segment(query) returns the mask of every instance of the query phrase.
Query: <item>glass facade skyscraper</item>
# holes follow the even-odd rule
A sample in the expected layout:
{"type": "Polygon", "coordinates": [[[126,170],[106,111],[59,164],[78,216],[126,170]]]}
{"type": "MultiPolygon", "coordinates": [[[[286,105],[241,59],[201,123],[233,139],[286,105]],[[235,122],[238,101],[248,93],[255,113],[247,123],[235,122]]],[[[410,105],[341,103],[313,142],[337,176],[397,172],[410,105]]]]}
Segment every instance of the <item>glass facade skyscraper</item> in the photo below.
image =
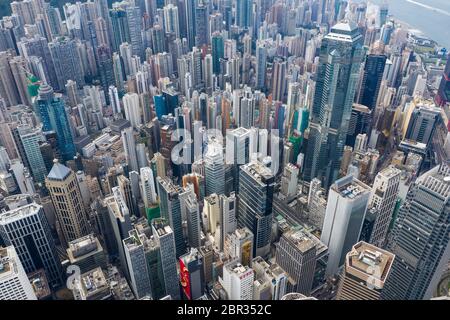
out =
{"type": "Polygon", "coordinates": [[[350,119],[353,101],[359,76],[360,67],[364,54],[363,39],[356,25],[352,21],[338,24],[331,28],[331,32],[324,37],[320,51],[319,69],[317,75],[317,80],[312,110],[308,146],[305,158],[304,175],[305,180],[309,181],[315,177],[319,178],[326,189],[337,179],[338,175],[350,119]]]}

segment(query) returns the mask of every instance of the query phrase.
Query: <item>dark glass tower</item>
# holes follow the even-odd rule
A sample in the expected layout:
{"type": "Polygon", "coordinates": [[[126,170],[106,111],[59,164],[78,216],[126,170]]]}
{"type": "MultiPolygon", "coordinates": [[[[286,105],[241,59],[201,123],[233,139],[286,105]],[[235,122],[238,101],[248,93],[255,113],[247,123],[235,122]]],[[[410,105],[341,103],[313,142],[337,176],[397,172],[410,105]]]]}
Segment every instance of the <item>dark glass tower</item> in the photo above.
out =
{"type": "Polygon", "coordinates": [[[352,106],[358,80],[360,66],[365,52],[363,48],[363,38],[359,32],[358,28],[353,22],[343,22],[332,27],[330,33],[324,37],[320,51],[320,56],[315,93],[312,110],[311,121],[309,128],[309,138],[303,174],[306,182],[315,177],[319,178],[326,190],[337,179],[341,162],[351,115],[352,106]]]}
{"type": "Polygon", "coordinates": [[[366,59],[360,94],[359,99],[359,103],[366,106],[371,110],[372,110],[376,107],[376,103],[381,83],[385,66],[387,56],[383,55],[369,54],[366,59]]]}

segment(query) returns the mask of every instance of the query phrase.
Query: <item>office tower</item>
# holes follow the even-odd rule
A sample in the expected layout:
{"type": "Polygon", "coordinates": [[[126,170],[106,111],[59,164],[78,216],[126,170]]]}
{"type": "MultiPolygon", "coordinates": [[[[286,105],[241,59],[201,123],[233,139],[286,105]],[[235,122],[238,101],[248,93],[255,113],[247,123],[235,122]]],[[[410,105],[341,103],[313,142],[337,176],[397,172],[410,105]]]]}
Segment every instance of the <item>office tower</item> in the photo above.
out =
{"type": "Polygon", "coordinates": [[[256,89],[264,89],[265,87],[266,71],[267,53],[267,49],[264,43],[262,43],[258,42],[256,46],[256,89]]]}
{"type": "Polygon", "coordinates": [[[123,272],[128,277],[129,275],[124,248],[123,245],[123,240],[129,237],[129,233],[132,229],[132,227],[129,210],[125,203],[124,197],[121,193],[120,188],[114,186],[111,191],[112,195],[106,198],[105,198],[104,202],[107,208],[108,212],[108,219],[111,226],[112,232],[112,236],[115,240],[113,244],[112,244],[114,251],[112,254],[116,255],[118,254],[123,272]]]}
{"type": "Polygon", "coordinates": [[[365,242],[362,241],[352,246],[352,250],[346,255],[344,270],[340,280],[336,300],[379,300],[387,278],[388,279],[395,255],[365,242]]]}
{"type": "Polygon", "coordinates": [[[134,134],[132,126],[124,129],[121,132],[121,136],[123,144],[124,151],[126,156],[127,162],[130,167],[131,171],[138,171],[139,169],[137,161],[137,156],[136,151],[134,134]]]}
{"type": "Polygon", "coordinates": [[[208,23],[209,10],[206,1],[202,0],[203,1],[195,1],[197,4],[195,8],[195,46],[200,48],[208,43],[208,34],[209,36],[208,28],[209,24],[208,23]]]}
{"type": "Polygon", "coordinates": [[[20,98],[11,68],[10,61],[13,57],[10,53],[5,51],[0,53],[0,94],[2,98],[4,98],[7,106],[13,106],[19,104],[20,98]]]}
{"type": "Polygon", "coordinates": [[[225,292],[226,290],[228,300],[253,300],[253,293],[254,271],[248,266],[244,266],[236,260],[224,264],[223,271],[223,285],[225,292]]]}
{"type": "Polygon", "coordinates": [[[112,27],[113,43],[113,51],[117,51],[122,43],[131,41],[130,34],[130,30],[128,26],[127,13],[123,8],[117,7],[110,10],[110,18],[112,27]]]}
{"type": "Polygon", "coordinates": [[[212,34],[211,44],[212,48],[213,67],[213,71],[216,75],[220,74],[220,62],[224,57],[224,40],[222,35],[220,32],[216,32],[212,34]]]}
{"type": "Polygon", "coordinates": [[[248,28],[252,26],[252,1],[250,0],[237,0],[236,3],[236,25],[242,28],[248,28]]]}
{"type": "Polygon", "coordinates": [[[224,183],[225,177],[225,168],[223,154],[223,149],[222,145],[216,142],[208,144],[207,149],[204,160],[205,162],[205,181],[206,185],[205,189],[205,194],[208,195],[215,193],[216,194],[225,194],[225,187],[224,183]]]}
{"type": "Polygon", "coordinates": [[[64,237],[66,242],[67,243],[87,235],[89,231],[87,216],[76,177],[75,173],[70,169],[55,160],[54,164],[45,181],[45,184],[50,193],[54,207],[56,211],[56,215],[64,237]]]}
{"type": "Polygon", "coordinates": [[[408,127],[406,132],[405,139],[411,140],[429,145],[436,129],[438,120],[440,116],[441,109],[437,107],[430,105],[423,105],[415,108],[413,111],[409,120],[408,127]]]}
{"type": "Polygon", "coordinates": [[[188,193],[181,201],[181,208],[182,216],[186,217],[187,223],[188,243],[191,248],[197,248],[201,246],[201,235],[200,218],[199,205],[195,196],[192,192],[188,192],[188,193]]]}
{"type": "Polygon", "coordinates": [[[447,61],[445,66],[444,73],[440,82],[437,94],[435,98],[435,101],[438,106],[443,106],[448,102],[450,101],[450,54],[448,55],[447,56],[447,61]]]}
{"type": "Polygon", "coordinates": [[[20,56],[17,56],[12,58],[9,62],[11,70],[16,86],[19,96],[21,103],[28,106],[31,106],[31,97],[28,91],[28,86],[30,73],[29,73],[26,59],[20,56]]]}
{"type": "MultiPolygon", "coordinates": [[[[356,136],[360,134],[366,134],[367,136],[371,133],[372,125],[372,115],[375,113],[366,106],[354,103],[356,104],[353,104],[350,119],[346,140],[346,146],[354,146],[355,144],[356,136]]],[[[344,158],[341,163],[342,165],[344,158]]]]}
{"type": "Polygon", "coordinates": [[[37,113],[43,124],[43,131],[55,131],[57,136],[58,149],[61,156],[64,161],[72,160],[76,153],[75,147],[67,113],[65,107],[61,94],[55,94],[52,87],[44,84],[40,86],[37,99],[35,100],[37,113]]]}
{"type": "Polygon", "coordinates": [[[129,30],[130,42],[132,49],[132,54],[143,58],[144,51],[141,32],[142,28],[142,14],[140,8],[137,6],[129,5],[126,9],[127,22],[129,30]]]}
{"type": "Polygon", "coordinates": [[[66,249],[67,255],[70,265],[76,265],[80,267],[80,272],[84,273],[96,268],[96,267],[100,267],[106,269],[107,265],[106,254],[98,238],[92,234],[73,240],[68,243],[68,248],[66,249]]]}
{"type": "Polygon", "coordinates": [[[277,263],[270,264],[260,257],[255,257],[252,261],[252,268],[255,274],[254,290],[253,299],[256,300],[280,300],[285,294],[287,290],[288,275],[286,273],[277,263]]]}
{"type": "Polygon", "coordinates": [[[135,93],[128,93],[124,95],[123,99],[123,103],[125,114],[126,119],[129,120],[133,128],[137,129],[142,125],[141,114],[140,106],[139,95],[135,93]]]}
{"type": "Polygon", "coordinates": [[[53,62],[57,80],[58,88],[63,89],[68,80],[76,81],[79,87],[83,86],[85,82],[84,79],[83,68],[80,68],[81,61],[76,41],[65,37],[60,37],[49,43],[48,46],[53,62]]]}
{"type": "Polygon", "coordinates": [[[0,213],[0,237],[6,246],[14,246],[14,248],[21,248],[17,252],[22,265],[26,273],[29,273],[44,268],[49,284],[56,287],[62,284],[62,274],[60,262],[50,228],[42,206],[35,203],[30,203],[16,208],[9,211],[0,213]]]}
{"type": "Polygon", "coordinates": [[[324,223],[320,240],[329,248],[329,256],[326,274],[331,275],[337,273],[338,269],[343,265],[346,253],[350,251],[352,246],[358,241],[362,227],[370,194],[370,188],[366,185],[352,176],[351,174],[336,181],[330,188],[324,223]]]}
{"type": "Polygon", "coordinates": [[[435,167],[422,175],[411,185],[405,202],[400,209],[392,231],[393,239],[386,249],[396,255],[392,268],[381,295],[382,299],[405,299],[409,300],[428,299],[432,296],[442,273],[449,260],[450,252],[449,232],[450,220],[449,206],[450,188],[449,181],[450,169],[447,165],[443,164],[435,167]]]}
{"type": "Polygon", "coordinates": [[[285,94],[286,90],[286,78],[287,66],[287,62],[280,59],[276,59],[278,60],[275,60],[273,65],[272,84],[272,97],[274,101],[283,101],[284,99],[285,94]]]}
{"type": "Polygon", "coordinates": [[[182,191],[181,187],[172,183],[169,178],[163,178],[158,176],[156,179],[157,183],[157,188],[160,199],[160,207],[161,217],[167,220],[173,232],[174,237],[175,241],[176,251],[176,257],[178,257],[185,253],[186,249],[186,246],[183,234],[182,221],[181,209],[180,204],[180,195],[182,191]]]}
{"type": "Polygon", "coordinates": [[[289,276],[289,284],[294,292],[298,292],[307,295],[309,295],[312,288],[316,265],[316,243],[310,237],[313,235],[308,236],[302,231],[291,230],[284,233],[276,245],[276,253],[275,258],[276,262],[289,276]]]}
{"type": "Polygon", "coordinates": [[[145,207],[148,208],[152,207],[153,205],[157,203],[157,198],[155,185],[154,180],[155,182],[152,169],[149,167],[144,167],[140,169],[141,188],[142,188],[141,192],[145,207]]]}
{"type": "Polygon", "coordinates": [[[147,262],[145,254],[144,245],[142,240],[140,236],[136,230],[129,231],[129,237],[123,240],[123,245],[131,282],[131,286],[136,297],[138,299],[148,295],[151,296],[152,292],[149,274],[147,267],[147,262]]]}
{"type": "Polygon", "coordinates": [[[195,37],[196,33],[195,26],[195,5],[196,1],[194,0],[187,0],[183,2],[185,6],[184,10],[185,14],[186,28],[188,47],[190,49],[195,46],[195,37]]]}
{"type": "Polygon", "coordinates": [[[351,22],[346,22],[338,24],[331,28],[331,32],[324,37],[320,51],[319,66],[312,110],[312,120],[310,124],[310,132],[304,167],[304,178],[308,181],[317,176],[321,181],[326,190],[338,177],[351,112],[352,104],[358,78],[360,65],[364,54],[362,38],[356,25],[351,22]],[[345,79],[339,82],[335,79],[345,79]],[[330,96],[328,92],[335,92],[330,96]],[[335,72],[329,72],[332,68],[335,72]]]}
{"type": "MultiPolygon", "coordinates": [[[[109,47],[105,45],[102,45],[97,48],[98,64],[98,71],[102,88],[105,94],[108,92],[110,86],[114,85],[115,81],[113,63],[111,51],[109,47]]],[[[110,99],[108,95],[107,94],[105,99],[110,99]]],[[[112,101],[108,100],[110,104],[112,101]]]]}
{"type": "Polygon", "coordinates": [[[189,252],[183,255],[179,258],[180,272],[180,281],[184,294],[188,300],[196,300],[203,296],[205,292],[205,281],[203,261],[203,257],[196,248],[192,248],[189,252]]]}
{"type": "Polygon", "coordinates": [[[399,190],[401,171],[392,166],[381,171],[376,175],[369,200],[368,210],[366,214],[366,221],[371,221],[372,226],[367,233],[367,238],[371,244],[382,248],[385,243],[386,237],[396,203],[399,190]]]}
{"type": "Polygon", "coordinates": [[[387,57],[384,55],[373,54],[369,54],[366,58],[361,86],[361,90],[359,94],[359,103],[367,107],[371,110],[375,109],[378,96],[386,62],[387,57]]]}
{"type": "Polygon", "coordinates": [[[237,259],[241,263],[246,266],[250,265],[253,258],[254,235],[247,227],[243,227],[235,230],[230,234],[225,235],[224,254],[231,259],[237,259]]]}
{"type": "Polygon", "coordinates": [[[223,250],[225,242],[226,236],[232,233],[236,230],[237,226],[237,198],[234,192],[231,192],[230,196],[228,197],[222,194],[219,196],[220,214],[220,227],[221,225],[220,232],[221,232],[220,237],[220,249],[223,250]]]}
{"type": "Polygon", "coordinates": [[[221,227],[219,226],[220,220],[220,209],[219,198],[217,194],[214,193],[204,198],[204,202],[203,211],[204,220],[203,224],[205,235],[208,231],[215,238],[214,243],[215,241],[216,246],[220,248],[220,244],[216,242],[220,241],[220,236],[218,233],[216,234],[217,229],[221,227]]]}
{"type": "Polygon", "coordinates": [[[250,229],[254,235],[254,241],[253,252],[254,256],[259,256],[263,257],[267,256],[270,250],[270,246],[272,219],[272,204],[275,182],[274,176],[268,167],[258,161],[241,166],[240,170],[239,187],[239,204],[238,227],[246,227],[250,229]]]}
{"type": "Polygon", "coordinates": [[[164,6],[163,13],[164,11],[164,28],[166,33],[171,33],[175,35],[175,38],[180,38],[180,26],[178,17],[179,17],[178,11],[178,7],[172,4],[167,4],[169,5],[164,6]]]}
{"type": "MultiPolygon", "coordinates": [[[[121,175],[117,177],[117,184],[120,189],[121,193],[124,197],[125,203],[129,210],[129,213],[133,216],[138,217],[139,215],[138,209],[137,206],[137,198],[136,200],[137,195],[133,194],[132,185],[130,181],[131,180],[127,178],[123,175],[121,175]]],[[[137,173],[133,171],[129,173],[131,179],[132,173],[137,173]]]]}
{"type": "Polygon", "coordinates": [[[47,174],[47,170],[39,147],[39,143],[45,141],[45,138],[42,133],[41,129],[34,129],[27,125],[20,125],[12,132],[17,134],[18,142],[16,140],[16,144],[18,148],[23,148],[23,155],[22,160],[26,163],[30,170],[36,183],[43,183],[45,179],[45,175],[47,174]]]}
{"type": "Polygon", "coordinates": [[[288,163],[284,168],[283,174],[281,178],[281,192],[288,200],[292,197],[297,195],[298,182],[298,178],[299,168],[296,166],[290,163],[288,163]]]}
{"type": "Polygon", "coordinates": [[[159,219],[152,220],[152,231],[157,243],[160,247],[161,261],[162,268],[163,270],[165,294],[170,295],[173,300],[180,300],[180,294],[177,270],[176,254],[175,239],[174,234],[168,222],[163,218],[159,219]]]}
{"type": "Polygon", "coordinates": [[[232,166],[233,186],[233,191],[239,192],[240,183],[239,182],[240,171],[239,168],[243,165],[249,163],[250,159],[250,130],[241,127],[228,131],[226,137],[226,164],[230,165],[232,166]]]}
{"type": "Polygon", "coordinates": [[[37,300],[36,295],[26,274],[18,255],[17,254],[14,246],[9,246],[5,248],[0,247],[0,300],[37,300]]]}

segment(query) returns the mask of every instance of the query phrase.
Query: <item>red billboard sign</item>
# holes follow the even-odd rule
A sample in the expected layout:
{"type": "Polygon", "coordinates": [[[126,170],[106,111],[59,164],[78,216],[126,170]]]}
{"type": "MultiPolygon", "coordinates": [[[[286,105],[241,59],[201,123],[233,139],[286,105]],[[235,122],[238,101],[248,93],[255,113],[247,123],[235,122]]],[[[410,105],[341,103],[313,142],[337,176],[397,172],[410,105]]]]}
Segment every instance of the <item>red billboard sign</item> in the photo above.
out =
{"type": "Polygon", "coordinates": [[[189,300],[191,300],[190,283],[190,277],[189,272],[182,259],[179,259],[180,271],[180,282],[183,290],[186,296],[189,300]]]}

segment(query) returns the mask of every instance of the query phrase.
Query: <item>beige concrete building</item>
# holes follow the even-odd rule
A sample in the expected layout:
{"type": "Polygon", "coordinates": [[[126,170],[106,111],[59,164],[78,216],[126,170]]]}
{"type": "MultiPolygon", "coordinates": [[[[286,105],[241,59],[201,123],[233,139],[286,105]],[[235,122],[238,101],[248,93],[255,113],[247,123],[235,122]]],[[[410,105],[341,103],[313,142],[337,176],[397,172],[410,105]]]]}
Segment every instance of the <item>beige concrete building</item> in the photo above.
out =
{"type": "Polygon", "coordinates": [[[57,219],[61,228],[64,238],[67,243],[74,240],[89,234],[87,216],[76,177],[75,173],[65,166],[56,161],[46,179],[45,183],[50,193],[55,210],[57,219]]]}
{"type": "Polygon", "coordinates": [[[379,300],[386,280],[389,274],[395,255],[365,242],[361,241],[353,246],[352,250],[346,255],[345,266],[340,282],[336,300],[379,300]]]}

